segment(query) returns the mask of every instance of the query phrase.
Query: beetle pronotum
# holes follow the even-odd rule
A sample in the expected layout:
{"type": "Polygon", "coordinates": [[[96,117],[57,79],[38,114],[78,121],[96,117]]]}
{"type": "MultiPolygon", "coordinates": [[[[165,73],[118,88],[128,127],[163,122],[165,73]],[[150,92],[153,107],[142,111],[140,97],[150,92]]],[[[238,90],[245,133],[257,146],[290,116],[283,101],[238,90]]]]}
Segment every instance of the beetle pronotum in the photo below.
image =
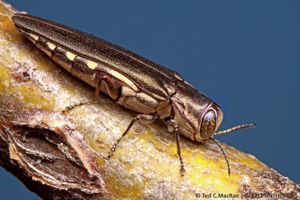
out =
{"type": "Polygon", "coordinates": [[[240,129],[255,127],[255,124],[238,126],[228,130],[216,133],[223,119],[223,113],[220,105],[199,92],[190,84],[182,79],[178,73],[153,62],[119,46],[94,36],[66,26],[41,18],[24,14],[15,14],[12,18],[18,30],[22,33],[29,39],[41,50],[57,63],[63,67],[73,75],[96,88],[95,93],[96,100],[100,91],[108,95],[119,104],[139,113],[132,121],[123,134],[112,147],[108,157],[112,156],[118,143],[127,133],[136,120],[146,124],[152,123],[155,119],[160,118],[166,123],[169,132],[175,132],[177,147],[177,151],[180,161],[180,172],[182,176],[184,172],[184,167],[181,155],[179,137],[179,133],[194,141],[200,142],[204,142],[209,139],[213,140],[221,149],[227,163],[229,176],[230,176],[230,167],[224,151],[218,142],[213,139],[212,136],[229,132],[240,129]]]}

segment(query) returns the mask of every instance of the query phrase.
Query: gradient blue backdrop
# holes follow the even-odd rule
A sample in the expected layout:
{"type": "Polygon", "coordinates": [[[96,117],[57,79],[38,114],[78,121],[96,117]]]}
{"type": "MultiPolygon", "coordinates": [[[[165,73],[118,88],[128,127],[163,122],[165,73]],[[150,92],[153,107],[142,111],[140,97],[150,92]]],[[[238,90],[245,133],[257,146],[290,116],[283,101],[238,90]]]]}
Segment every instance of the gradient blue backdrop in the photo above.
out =
{"type": "MultiPolygon", "coordinates": [[[[226,99],[226,118],[219,130],[225,129],[241,124],[256,122],[258,128],[226,134],[215,138],[244,152],[252,154],[264,163],[295,182],[300,184],[300,175],[299,171],[300,161],[299,133],[300,93],[300,55],[300,1],[189,1],[184,3],[180,1],[65,1],[58,0],[42,1],[6,0],[20,11],[26,11],[30,14],[49,19],[95,35],[126,48],[180,73],[185,79],[209,97],[221,97],[226,99]]],[[[0,168],[0,193],[2,199],[39,199],[36,195],[27,191],[23,185],[12,176],[0,168]]]]}

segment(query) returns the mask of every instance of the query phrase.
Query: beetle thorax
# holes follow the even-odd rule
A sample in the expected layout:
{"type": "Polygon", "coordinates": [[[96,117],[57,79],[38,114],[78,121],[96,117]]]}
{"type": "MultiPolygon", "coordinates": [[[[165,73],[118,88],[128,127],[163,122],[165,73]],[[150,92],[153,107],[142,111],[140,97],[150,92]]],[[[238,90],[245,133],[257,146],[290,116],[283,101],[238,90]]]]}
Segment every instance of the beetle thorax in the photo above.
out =
{"type": "Polygon", "coordinates": [[[200,142],[209,138],[210,138],[220,125],[223,118],[223,113],[220,106],[209,98],[195,89],[186,82],[182,82],[177,85],[176,92],[171,98],[172,106],[174,113],[174,119],[178,125],[181,134],[184,135],[194,141],[200,142]]]}

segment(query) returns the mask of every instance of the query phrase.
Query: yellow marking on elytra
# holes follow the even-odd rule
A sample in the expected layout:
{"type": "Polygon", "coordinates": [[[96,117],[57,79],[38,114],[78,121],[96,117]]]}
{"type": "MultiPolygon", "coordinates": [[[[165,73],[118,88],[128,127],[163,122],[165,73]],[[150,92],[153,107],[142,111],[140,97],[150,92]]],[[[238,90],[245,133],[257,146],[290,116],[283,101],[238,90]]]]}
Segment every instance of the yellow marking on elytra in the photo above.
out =
{"type": "Polygon", "coordinates": [[[129,79],[123,75],[118,72],[113,70],[109,70],[109,72],[110,74],[118,79],[119,79],[124,82],[130,87],[134,90],[137,91],[138,91],[138,87],[129,79]]]}
{"type": "Polygon", "coordinates": [[[49,42],[47,42],[47,47],[48,45],[49,49],[53,50],[57,47],[55,45],[49,42]]]}
{"type": "Polygon", "coordinates": [[[74,61],[74,60],[76,56],[76,55],[72,53],[67,51],[66,53],[66,57],[72,61],[74,61]]]}
{"type": "Polygon", "coordinates": [[[33,40],[37,41],[39,38],[39,37],[33,34],[29,33],[29,35],[33,40]]]}
{"type": "Polygon", "coordinates": [[[175,73],[174,72],[175,77],[179,79],[179,80],[183,80],[181,76],[179,74],[175,73]]]}
{"type": "Polygon", "coordinates": [[[95,69],[98,64],[92,61],[88,60],[86,60],[86,63],[89,68],[93,70],[95,69]]]}

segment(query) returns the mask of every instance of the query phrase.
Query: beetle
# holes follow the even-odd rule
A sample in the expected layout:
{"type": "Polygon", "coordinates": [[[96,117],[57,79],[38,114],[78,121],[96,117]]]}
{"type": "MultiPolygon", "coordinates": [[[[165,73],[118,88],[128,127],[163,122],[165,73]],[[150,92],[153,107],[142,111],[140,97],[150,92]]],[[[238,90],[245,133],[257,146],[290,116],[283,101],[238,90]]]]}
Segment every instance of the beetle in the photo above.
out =
{"type": "Polygon", "coordinates": [[[159,118],[163,120],[167,126],[169,132],[175,132],[177,148],[177,152],[180,162],[180,172],[182,176],[185,170],[181,155],[179,135],[183,135],[193,141],[200,142],[204,142],[209,139],[213,140],[221,149],[227,163],[229,177],[230,175],[230,169],[228,160],[224,151],[218,142],[211,137],[240,129],[255,127],[255,124],[238,126],[228,130],[216,133],[223,119],[223,112],[219,104],[213,101],[197,90],[177,73],[132,52],[105,40],[69,27],[38,17],[20,13],[16,13],[12,18],[16,28],[52,59],[76,77],[84,81],[95,88],[95,101],[98,97],[99,92],[105,93],[113,99],[116,103],[139,113],[131,122],[125,131],[112,147],[108,157],[112,156],[120,140],[125,136],[136,121],[139,121],[144,124],[148,124],[159,118]]]}

